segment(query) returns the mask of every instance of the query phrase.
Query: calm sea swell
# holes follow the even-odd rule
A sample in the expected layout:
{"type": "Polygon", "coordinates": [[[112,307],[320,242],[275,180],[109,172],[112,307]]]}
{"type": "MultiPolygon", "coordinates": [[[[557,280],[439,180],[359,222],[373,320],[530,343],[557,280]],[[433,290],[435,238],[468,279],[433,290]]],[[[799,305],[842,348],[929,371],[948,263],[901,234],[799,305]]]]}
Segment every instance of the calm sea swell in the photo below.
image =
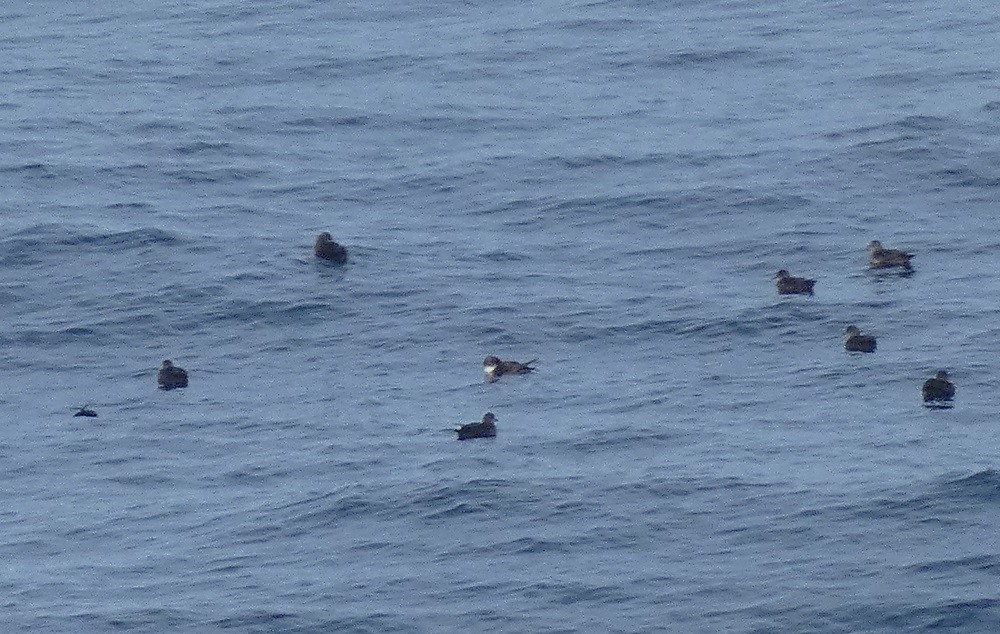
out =
{"type": "Polygon", "coordinates": [[[868,632],[997,630],[997,473],[995,203],[1000,173],[996,137],[995,8],[800,2],[768,6],[727,2],[334,4],[302,0],[253,5],[216,1],[68,6],[50,1],[2,11],[5,95],[0,102],[3,233],[0,240],[0,358],[10,372],[0,401],[9,421],[0,440],[3,621],[12,631],[195,631],[868,632]],[[914,275],[876,274],[865,269],[864,245],[873,238],[916,252],[914,275]],[[943,366],[960,388],[955,409],[929,412],[919,406],[919,382],[943,366]],[[484,385],[478,365],[486,353],[540,362],[534,375],[484,385]],[[488,410],[499,416],[500,436],[493,442],[456,443],[451,428],[488,410]],[[777,297],[770,278],[780,268],[818,279],[815,297],[777,297]],[[313,261],[311,240],[327,229],[352,253],[344,268],[313,261]],[[166,393],[155,390],[153,370],[166,357],[190,370],[191,388],[166,393]],[[847,356],[839,338],[850,322],[880,337],[876,355],[847,356]],[[70,417],[89,402],[98,419],[70,417]]]}

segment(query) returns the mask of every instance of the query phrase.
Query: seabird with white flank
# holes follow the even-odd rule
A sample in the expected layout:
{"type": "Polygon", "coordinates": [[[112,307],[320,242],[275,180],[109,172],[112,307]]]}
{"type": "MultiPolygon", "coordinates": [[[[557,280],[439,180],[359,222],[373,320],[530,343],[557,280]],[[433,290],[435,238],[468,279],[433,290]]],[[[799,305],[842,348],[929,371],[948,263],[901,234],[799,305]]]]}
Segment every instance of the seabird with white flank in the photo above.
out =
{"type": "Polygon", "coordinates": [[[515,374],[528,374],[536,369],[530,365],[538,360],[534,359],[525,363],[513,361],[504,361],[495,356],[491,355],[486,357],[483,362],[483,368],[485,376],[487,382],[492,382],[504,375],[515,374]]]}

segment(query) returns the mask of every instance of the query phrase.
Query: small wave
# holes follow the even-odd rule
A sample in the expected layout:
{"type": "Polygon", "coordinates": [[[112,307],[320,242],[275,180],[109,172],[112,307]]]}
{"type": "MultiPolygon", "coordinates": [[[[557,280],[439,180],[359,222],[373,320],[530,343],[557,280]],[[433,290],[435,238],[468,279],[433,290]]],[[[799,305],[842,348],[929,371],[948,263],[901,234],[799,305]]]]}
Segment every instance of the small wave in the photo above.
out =
{"type": "Polygon", "coordinates": [[[941,488],[941,493],[952,496],[958,499],[965,499],[976,502],[1000,502],[1000,472],[991,468],[945,482],[941,488]]]}
{"type": "Polygon", "coordinates": [[[332,524],[345,518],[358,518],[378,516],[388,508],[384,502],[362,492],[347,492],[341,495],[331,494],[323,497],[321,503],[317,502],[305,505],[310,509],[302,513],[291,515],[285,522],[290,530],[306,530],[310,527],[332,524]]]}
{"type": "Polygon", "coordinates": [[[54,177],[52,167],[48,164],[33,162],[25,163],[11,165],[0,165],[0,174],[4,174],[25,173],[33,176],[46,177],[54,177]]]}
{"type": "Polygon", "coordinates": [[[169,133],[173,134],[185,132],[185,126],[178,122],[172,120],[162,119],[156,119],[142,122],[133,126],[131,132],[137,136],[156,136],[165,133],[169,133]]]}
{"type": "Polygon", "coordinates": [[[473,514],[484,509],[480,506],[463,501],[439,510],[426,513],[425,518],[434,520],[445,519],[473,514]]]}
{"type": "Polygon", "coordinates": [[[902,118],[894,124],[900,128],[905,129],[924,131],[941,131],[952,125],[952,120],[947,118],[927,115],[911,115],[902,118]]]}
{"type": "Polygon", "coordinates": [[[752,338],[770,334],[777,335],[787,335],[799,333],[812,324],[821,324],[830,322],[830,316],[822,307],[789,302],[780,302],[773,305],[752,308],[731,316],[709,317],[696,316],[672,319],[652,318],[623,324],[595,325],[571,324],[560,330],[559,335],[569,342],[592,341],[615,341],[626,339],[631,342],[656,339],[666,336],[687,341],[693,338],[718,342],[752,338]]]}
{"type": "Polygon", "coordinates": [[[179,243],[180,239],[175,235],[165,230],[148,228],[134,230],[88,235],[80,235],[66,239],[62,244],[71,245],[89,245],[134,248],[140,246],[144,247],[156,244],[167,245],[173,245],[179,243]]]}
{"type": "Polygon", "coordinates": [[[890,140],[915,139],[914,132],[940,132],[947,128],[951,123],[950,119],[935,116],[917,115],[912,115],[880,124],[855,127],[827,133],[823,135],[826,139],[835,140],[853,138],[870,140],[874,137],[880,137],[883,142],[890,140]]]}
{"type": "Polygon", "coordinates": [[[757,52],[751,49],[735,48],[735,49],[695,51],[687,51],[673,54],[653,62],[652,66],[656,68],[681,68],[704,67],[716,67],[733,62],[755,59],[757,52]]]}
{"type": "Polygon", "coordinates": [[[570,545],[562,541],[551,539],[544,539],[536,537],[521,537],[509,542],[496,544],[491,549],[495,556],[506,554],[517,555],[530,555],[548,553],[571,553],[570,545]]]}
{"type": "Polygon", "coordinates": [[[120,202],[107,204],[105,209],[114,210],[145,211],[150,211],[153,207],[149,203],[138,201],[129,201],[125,202],[120,202]]]}
{"type": "Polygon", "coordinates": [[[937,522],[952,524],[960,521],[956,512],[967,513],[983,508],[993,508],[1000,500],[1000,472],[993,469],[986,469],[966,476],[946,479],[930,486],[928,491],[914,495],[904,491],[856,509],[856,514],[860,517],[873,518],[905,518],[920,522],[937,522]]]}
{"type": "Polygon", "coordinates": [[[893,87],[906,87],[915,85],[926,81],[925,73],[918,71],[913,71],[907,72],[903,72],[881,73],[868,76],[863,80],[876,86],[893,87]]]}
{"type": "Polygon", "coordinates": [[[673,163],[678,157],[658,152],[648,154],[633,156],[618,154],[589,154],[569,156],[557,156],[547,160],[555,162],[560,167],[568,169],[578,169],[596,167],[608,167],[612,166],[633,167],[673,163]]]}
{"type": "Polygon", "coordinates": [[[744,198],[733,203],[732,207],[749,211],[788,212],[800,210],[813,204],[813,200],[805,196],[794,194],[787,194],[759,193],[753,192],[744,198]]]}
{"type": "Polygon", "coordinates": [[[321,323],[328,320],[333,316],[343,314],[342,310],[329,303],[312,301],[263,300],[259,301],[241,299],[226,302],[207,312],[206,317],[211,321],[223,323],[229,322],[246,323],[258,322],[275,326],[298,325],[321,323]]]}
{"type": "Polygon", "coordinates": [[[278,509],[285,517],[281,524],[294,532],[311,530],[315,527],[333,524],[348,518],[353,520],[398,518],[412,516],[434,522],[451,521],[459,517],[493,516],[518,508],[527,503],[536,503],[538,499],[520,489],[515,489],[506,481],[486,479],[473,479],[466,481],[457,481],[431,484],[412,490],[381,486],[377,487],[355,486],[337,492],[324,494],[278,509]]]}
{"type": "Polygon", "coordinates": [[[295,621],[296,615],[284,612],[273,612],[261,610],[251,610],[244,614],[219,619],[212,621],[212,625],[224,629],[238,629],[246,631],[247,628],[264,628],[268,631],[275,627],[285,628],[295,626],[294,622],[289,622],[289,620],[295,621]]]}
{"type": "Polygon", "coordinates": [[[551,24],[552,28],[563,29],[569,31],[582,31],[586,33],[612,33],[624,31],[633,28],[637,25],[637,21],[626,17],[616,17],[612,18],[600,17],[578,17],[570,20],[558,21],[551,24]]]}
{"type": "Polygon", "coordinates": [[[965,571],[989,572],[994,573],[1000,570],[1000,555],[980,555],[955,559],[946,559],[919,563],[910,567],[913,572],[948,575],[955,573],[960,574],[965,571]]]}
{"type": "Polygon", "coordinates": [[[315,117],[305,117],[283,121],[283,124],[291,128],[299,128],[305,131],[325,130],[330,128],[351,127],[361,127],[370,124],[371,118],[363,115],[345,115],[343,116],[315,117]]]}
{"type": "Polygon", "coordinates": [[[168,486],[172,486],[174,482],[173,478],[167,475],[156,473],[134,473],[108,478],[109,482],[135,487],[140,489],[145,488],[156,488],[168,486]]]}
{"type": "Polygon", "coordinates": [[[616,604],[634,599],[633,595],[623,592],[621,584],[609,584],[574,582],[545,582],[531,583],[514,591],[528,598],[541,598],[562,605],[571,605],[583,602],[603,604],[616,604]]]}
{"type": "Polygon", "coordinates": [[[131,609],[108,607],[99,611],[91,611],[83,610],[71,616],[57,621],[62,626],[68,626],[66,631],[172,631],[194,629],[204,625],[203,620],[192,617],[191,611],[186,609],[177,609],[149,608],[131,609]]]}
{"type": "Polygon", "coordinates": [[[425,66],[432,58],[420,55],[398,54],[385,54],[368,57],[340,57],[333,59],[318,59],[306,64],[299,65],[290,69],[292,73],[310,77],[327,79],[331,77],[346,77],[357,78],[366,76],[388,74],[399,72],[413,72],[418,68],[425,66]]]}
{"type": "Polygon", "coordinates": [[[190,168],[182,169],[165,170],[165,174],[181,183],[186,185],[216,183],[228,183],[250,181],[259,179],[266,174],[263,169],[255,168],[227,168],[201,169],[190,168]]]}
{"type": "Polygon", "coordinates": [[[487,252],[475,255],[475,261],[479,261],[482,259],[495,262],[503,261],[508,262],[519,262],[529,260],[530,256],[523,253],[519,253],[506,250],[492,250],[487,252]]]}
{"type": "Polygon", "coordinates": [[[895,631],[913,630],[930,631],[942,630],[955,631],[991,632],[1000,630],[1000,620],[997,616],[996,609],[1000,601],[992,598],[975,599],[945,601],[930,605],[901,610],[896,614],[887,616],[886,626],[893,627],[895,631]]]}
{"type": "Polygon", "coordinates": [[[2,242],[12,253],[46,252],[54,247],[67,246],[88,245],[132,248],[154,244],[174,244],[180,240],[172,233],[157,228],[143,228],[131,230],[106,232],[95,232],[49,223],[32,226],[15,232],[2,242]]]}
{"type": "Polygon", "coordinates": [[[716,494],[739,497],[744,500],[753,496],[759,496],[781,489],[780,485],[770,482],[758,482],[738,477],[669,477],[665,476],[613,484],[607,488],[607,494],[617,498],[630,499],[652,496],[658,499],[674,497],[683,497],[708,494],[716,494]]]}
{"type": "Polygon", "coordinates": [[[215,152],[220,151],[224,151],[232,148],[232,144],[224,142],[192,141],[194,142],[185,143],[175,146],[174,151],[182,155],[190,155],[215,152]]]}
{"type": "Polygon", "coordinates": [[[933,175],[948,185],[962,187],[969,187],[984,188],[992,190],[996,188],[1000,183],[1000,175],[996,176],[983,175],[967,165],[960,165],[956,166],[942,168],[934,171],[933,175]]]}
{"type": "MultiPolygon", "coordinates": [[[[616,448],[624,449],[638,447],[660,446],[678,437],[680,433],[672,429],[659,430],[655,429],[637,429],[633,426],[610,429],[600,429],[591,431],[575,441],[571,445],[574,449],[586,453],[594,453],[616,448]]],[[[626,413],[640,409],[643,405],[632,403],[622,408],[626,413]]]]}
{"type": "Polygon", "coordinates": [[[27,329],[14,332],[11,336],[4,336],[1,340],[8,344],[14,344],[26,346],[36,346],[43,349],[57,348],[66,344],[85,342],[95,345],[102,345],[108,343],[104,332],[96,329],[84,327],[71,327],[47,330],[43,329],[27,329]]]}

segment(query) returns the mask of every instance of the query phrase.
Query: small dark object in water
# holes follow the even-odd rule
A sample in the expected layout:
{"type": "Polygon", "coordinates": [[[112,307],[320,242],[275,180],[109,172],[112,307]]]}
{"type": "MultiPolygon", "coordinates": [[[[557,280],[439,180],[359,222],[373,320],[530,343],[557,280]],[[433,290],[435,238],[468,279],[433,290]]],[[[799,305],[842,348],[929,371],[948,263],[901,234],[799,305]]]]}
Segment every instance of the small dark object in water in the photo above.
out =
{"type": "Polygon", "coordinates": [[[503,375],[512,374],[526,374],[531,372],[536,369],[530,365],[538,360],[534,359],[525,363],[521,363],[514,361],[504,361],[495,356],[490,355],[485,358],[483,362],[483,366],[485,377],[487,382],[493,382],[503,375]]]}
{"type": "Polygon", "coordinates": [[[925,381],[922,387],[922,395],[924,403],[939,403],[945,401],[950,401],[954,398],[955,392],[955,386],[950,380],[946,371],[942,370],[936,373],[935,377],[930,378],[925,381]]]}
{"type": "Polygon", "coordinates": [[[98,415],[96,412],[89,408],[89,404],[79,409],[74,415],[74,417],[97,417],[98,415]]]}
{"type": "Polygon", "coordinates": [[[791,276],[787,270],[782,269],[775,275],[777,289],[779,294],[813,294],[813,288],[815,280],[791,276]]]}
{"type": "Polygon", "coordinates": [[[342,263],[346,262],[347,256],[346,248],[333,240],[332,235],[328,232],[322,232],[317,238],[314,244],[314,254],[319,258],[338,263],[342,263]]]}
{"type": "Polygon", "coordinates": [[[868,245],[869,263],[872,268],[881,269],[896,267],[901,267],[908,270],[912,270],[910,261],[914,255],[897,249],[885,249],[879,240],[874,240],[868,245]]]}
{"type": "Polygon", "coordinates": [[[856,326],[852,325],[846,329],[844,343],[846,351],[871,353],[876,351],[876,340],[874,336],[867,335],[863,334],[856,326]]]}
{"type": "Polygon", "coordinates": [[[164,360],[161,368],[158,373],[157,379],[159,388],[165,390],[169,390],[177,388],[186,388],[188,385],[188,377],[186,371],[181,368],[174,366],[170,360],[164,360]]]}
{"type": "Polygon", "coordinates": [[[461,440],[496,437],[497,434],[495,422],[497,419],[493,413],[487,412],[483,417],[482,421],[478,423],[470,423],[459,426],[455,430],[458,435],[457,439],[461,440]]]}

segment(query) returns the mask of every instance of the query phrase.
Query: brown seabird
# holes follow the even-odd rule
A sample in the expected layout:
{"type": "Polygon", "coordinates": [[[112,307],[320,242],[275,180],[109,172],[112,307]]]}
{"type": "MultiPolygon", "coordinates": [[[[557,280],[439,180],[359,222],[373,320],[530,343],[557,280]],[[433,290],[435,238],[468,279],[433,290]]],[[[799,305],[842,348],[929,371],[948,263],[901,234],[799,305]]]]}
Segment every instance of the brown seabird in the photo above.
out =
{"type": "Polygon", "coordinates": [[[868,246],[868,252],[870,267],[878,269],[883,269],[895,267],[901,267],[908,270],[912,270],[910,262],[913,255],[898,249],[885,249],[879,240],[873,240],[868,246]]]}
{"type": "Polygon", "coordinates": [[[457,436],[457,440],[464,440],[478,438],[485,438],[496,437],[497,433],[495,424],[496,418],[492,412],[488,412],[484,414],[481,422],[464,424],[456,428],[457,436]]]}
{"type": "Polygon", "coordinates": [[[779,294],[813,294],[813,288],[815,280],[791,276],[787,270],[782,269],[778,271],[775,277],[777,290],[779,294]]]}
{"type": "Polygon", "coordinates": [[[157,376],[157,380],[159,388],[165,390],[169,390],[177,388],[186,388],[188,385],[188,379],[187,372],[183,369],[176,366],[169,360],[164,360],[157,376]]]}
{"type": "Polygon", "coordinates": [[[330,232],[322,232],[316,239],[314,246],[314,253],[319,258],[338,263],[346,262],[347,254],[346,248],[333,240],[330,232]]]}
{"type": "Polygon", "coordinates": [[[875,352],[876,348],[876,340],[874,336],[862,334],[859,328],[851,324],[845,331],[844,343],[846,351],[859,352],[867,352],[865,353],[875,352]]]}
{"type": "Polygon", "coordinates": [[[939,370],[935,376],[926,380],[922,387],[922,395],[924,403],[932,403],[953,400],[955,393],[955,386],[950,380],[947,372],[943,370],[939,370]]]}

